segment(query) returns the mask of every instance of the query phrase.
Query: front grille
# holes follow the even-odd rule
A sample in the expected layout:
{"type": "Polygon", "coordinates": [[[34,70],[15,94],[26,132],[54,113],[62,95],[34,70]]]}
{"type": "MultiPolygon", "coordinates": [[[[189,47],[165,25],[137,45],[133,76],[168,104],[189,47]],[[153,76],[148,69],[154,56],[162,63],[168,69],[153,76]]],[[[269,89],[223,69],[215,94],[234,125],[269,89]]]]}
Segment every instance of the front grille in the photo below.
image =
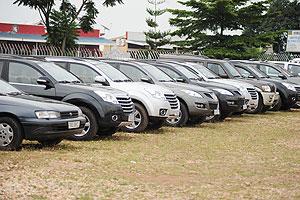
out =
{"type": "Polygon", "coordinates": [[[62,119],[64,119],[77,118],[79,114],[78,115],[78,111],[70,111],[68,112],[61,112],[60,114],[62,119]]]}
{"type": "Polygon", "coordinates": [[[166,98],[170,105],[171,109],[178,109],[179,107],[179,103],[177,98],[176,95],[172,94],[165,94],[165,98],[166,98]]]}
{"type": "Polygon", "coordinates": [[[257,100],[258,99],[258,95],[255,89],[253,88],[247,88],[247,90],[251,96],[251,97],[253,100],[257,100]]]}
{"type": "Polygon", "coordinates": [[[117,99],[122,108],[124,113],[132,113],[134,109],[134,105],[130,97],[125,97],[126,96],[122,97],[117,97],[117,99]]]}
{"type": "Polygon", "coordinates": [[[295,87],[298,95],[298,102],[300,99],[300,87],[295,87]]]}
{"type": "Polygon", "coordinates": [[[213,110],[217,110],[218,108],[218,104],[213,103],[209,103],[210,109],[213,110]]]}

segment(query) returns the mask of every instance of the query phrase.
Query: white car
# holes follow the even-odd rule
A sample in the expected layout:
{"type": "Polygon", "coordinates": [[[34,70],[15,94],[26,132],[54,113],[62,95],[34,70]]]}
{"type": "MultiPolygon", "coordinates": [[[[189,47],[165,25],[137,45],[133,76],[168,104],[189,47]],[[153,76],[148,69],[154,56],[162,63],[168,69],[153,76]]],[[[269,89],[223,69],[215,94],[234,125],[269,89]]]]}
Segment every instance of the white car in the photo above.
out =
{"type": "Polygon", "coordinates": [[[92,60],[75,59],[66,57],[49,57],[45,60],[51,61],[66,69],[81,79],[85,83],[94,85],[97,84],[108,85],[113,88],[121,90],[128,93],[135,105],[134,122],[130,125],[125,127],[123,130],[130,132],[143,132],[146,128],[157,129],[162,126],[166,119],[178,118],[180,111],[180,104],[175,94],[170,90],[164,87],[147,83],[142,83],[134,82],[121,72],[109,65],[100,61],[92,60]]]}

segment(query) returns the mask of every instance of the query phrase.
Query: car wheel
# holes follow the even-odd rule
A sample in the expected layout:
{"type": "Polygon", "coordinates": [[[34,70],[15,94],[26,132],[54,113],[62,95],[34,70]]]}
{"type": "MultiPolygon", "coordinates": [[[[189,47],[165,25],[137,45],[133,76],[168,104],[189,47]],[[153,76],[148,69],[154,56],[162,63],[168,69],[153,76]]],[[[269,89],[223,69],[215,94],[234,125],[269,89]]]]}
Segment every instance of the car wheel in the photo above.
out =
{"type": "Polygon", "coordinates": [[[148,129],[152,130],[156,130],[160,128],[164,125],[165,121],[164,119],[158,119],[160,120],[155,120],[150,122],[148,126],[148,129]]]}
{"type": "Polygon", "coordinates": [[[52,147],[59,144],[63,139],[59,138],[55,139],[47,140],[40,140],[38,141],[42,146],[47,147],[52,147]]]}
{"type": "Polygon", "coordinates": [[[149,121],[149,117],[147,112],[143,105],[139,104],[140,103],[135,103],[134,122],[130,125],[122,128],[123,131],[130,132],[136,132],[136,133],[145,131],[146,127],[147,128],[149,121]]]}
{"type": "Polygon", "coordinates": [[[110,128],[103,129],[99,128],[102,130],[99,130],[97,134],[98,136],[102,136],[109,137],[115,134],[118,130],[118,128],[116,127],[112,127],[110,128]]]}
{"type": "Polygon", "coordinates": [[[181,101],[180,104],[180,108],[179,117],[178,117],[174,119],[166,119],[166,123],[168,126],[179,127],[185,126],[187,124],[189,117],[188,109],[187,108],[181,101]]]}
{"type": "Polygon", "coordinates": [[[12,118],[8,117],[0,117],[0,150],[4,150],[13,151],[19,150],[21,148],[21,144],[23,140],[22,128],[18,121],[12,118]]]}
{"type": "Polygon", "coordinates": [[[91,140],[95,138],[97,134],[99,128],[95,115],[89,108],[82,106],[78,107],[82,110],[83,114],[83,115],[86,119],[86,123],[84,127],[84,129],[81,134],[76,134],[70,137],[71,140],[79,141],[82,140],[86,141],[87,140],[91,140]]]}
{"type": "Polygon", "coordinates": [[[276,104],[272,107],[271,111],[280,111],[280,110],[282,106],[282,99],[280,95],[279,98],[276,104]]]}

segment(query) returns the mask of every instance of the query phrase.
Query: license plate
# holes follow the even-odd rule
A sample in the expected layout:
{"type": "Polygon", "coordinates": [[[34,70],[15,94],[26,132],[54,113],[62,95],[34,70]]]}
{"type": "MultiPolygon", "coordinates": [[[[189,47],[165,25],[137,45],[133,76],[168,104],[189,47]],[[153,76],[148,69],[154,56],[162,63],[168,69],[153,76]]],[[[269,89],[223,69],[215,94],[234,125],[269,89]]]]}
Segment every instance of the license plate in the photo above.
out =
{"type": "Polygon", "coordinates": [[[129,115],[128,120],[129,122],[133,122],[134,120],[134,113],[133,113],[129,115]]]}
{"type": "Polygon", "coordinates": [[[80,127],[80,121],[75,121],[73,122],[68,122],[68,128],[71,129],[75,129],[80,127]]]}
{"type": "Polygon", "coordinates": [[[220,110],[214,110],[214,115],[220,115],[220,110]]]}
{"type": "Polygon", "coordinates": [[[247,105],[243,105],[243,109],[247,109],[247,105]]]}

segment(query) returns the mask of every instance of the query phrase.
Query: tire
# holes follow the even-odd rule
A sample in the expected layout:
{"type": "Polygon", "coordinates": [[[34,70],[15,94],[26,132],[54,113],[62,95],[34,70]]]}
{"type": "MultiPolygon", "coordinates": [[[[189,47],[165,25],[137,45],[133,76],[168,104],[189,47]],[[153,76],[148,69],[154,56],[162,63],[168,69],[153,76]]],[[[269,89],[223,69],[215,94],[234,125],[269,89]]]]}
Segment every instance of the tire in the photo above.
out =
{"type": "Polygon", "coordinates": [[[280,110],[282,106],[282,99],[280,95],[277,103],[277,104],[272,107],[271,111],[280,111],[280,110]]]}
{"type": "Polygon", "coordinates": [[[250,111],[246,111],[247,114],[257,114],[262,113],[264,106],[263,102],[263,98],[259,93],[258,98],[259,98],[258,101],[258,105],[256,109],[250,111]]]}
{"type": "Polygon", "coordinates": [[[149,123],[149,117],[147,112],[143,105],[142,105],[139,103],[133,103],[135,104],[135,108],[136,110],[134,114],[134,121],[132,125],[121,128],[122,131],[129,132],[139,133],[145,131],[149,123]]]}
{"type": "Polygon", "coordinates": [[[189,115],[187,107],[181,102],[180,103],[180,114],[179,118],[178,118],[174,120],[168,120],[167,118],[166,123],[169,126],[177,127],[181,127],[186,125],[189,119],[189,115]]]}
{"type": "Polygon", "coordinates": [[[59,144],[63,139],[59,138],[55,139],[47,140],[40,140],[38,141],[42,146],[47,147],[52,147],[59,144]]]}
{"type": "Polygon", "coordinates": [[[113,127],[104,129],[98,131],[97,135],[100,136],[109,137],[115,134],[118,130],[118,128],[116,127],[113,127]]]}
{"type": "Polygon", "coordinates": [[[16,120],[12,118],[8,117],[0,117],[0,150],[11,151],[21,150],[21,146],[23,139],[23,133],[22,128],[19,122],[16,120]]]}
{"type": "Polygon", "coordinates": [[[77,134],[70,137],[69,139],[77,141],[84,141],[93,140],[97,135],[97,134],[99,127],[95,114],[88,108],[83,106],[79,106],[79,107],[82,111],[87,121],[84,130],[81,134],[77,134]]]}
{"type": "Polygon", "coordinates": [[[166,120],[153,120],[155,121],[151,121],[149,124],[147,128],[150,130],[155,130],[159,129],[164,125],[165,121],[166,120]]]}

